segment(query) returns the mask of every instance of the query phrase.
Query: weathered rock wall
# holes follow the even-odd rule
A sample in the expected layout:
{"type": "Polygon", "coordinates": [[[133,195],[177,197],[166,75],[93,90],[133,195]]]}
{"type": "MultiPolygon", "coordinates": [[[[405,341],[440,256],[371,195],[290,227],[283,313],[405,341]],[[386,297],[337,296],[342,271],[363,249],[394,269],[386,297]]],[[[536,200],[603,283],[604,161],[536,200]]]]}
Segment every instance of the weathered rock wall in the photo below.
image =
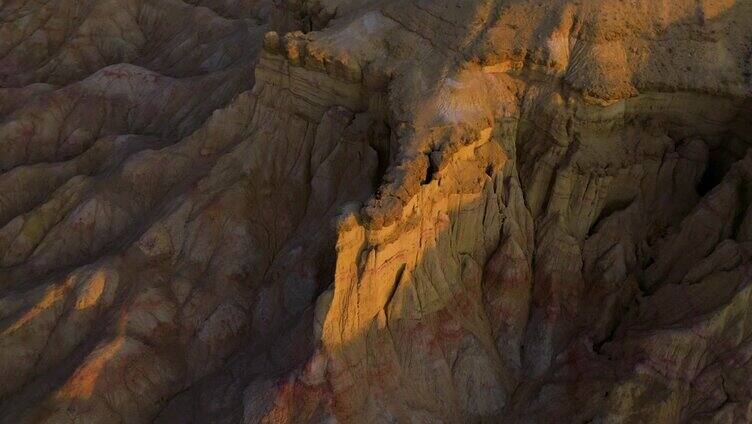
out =
{"type": "Polygon", "coordinates": [[[61,0],[41,4],[17,1],[0,5],[0,169],[0,407],[1,420],[35,422],[493,422],[745,422],[750,420],[749,360],[752,217],[749,196],[752,111],[752,8],[744,1],[465,1],[218,1],[116,0],[105,2],[61,0]]]}

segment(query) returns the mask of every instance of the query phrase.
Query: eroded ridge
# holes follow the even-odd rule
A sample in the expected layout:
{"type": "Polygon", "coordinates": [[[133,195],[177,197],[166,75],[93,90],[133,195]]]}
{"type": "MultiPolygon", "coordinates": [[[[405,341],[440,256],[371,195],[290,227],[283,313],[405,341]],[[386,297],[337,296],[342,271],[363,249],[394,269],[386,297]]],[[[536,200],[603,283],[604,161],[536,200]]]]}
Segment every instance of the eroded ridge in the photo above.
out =
{"type": "Polygon", "coordinates": [[[13,1],[0,6],[0,262],[0,418],[15,422],[197,422],[292,423],[315,422],[748,422],[750,416],[750,305],[752,219],[748,186],[752,179],[752,5],[742,1],[432,1],[282,1],[57,0],[44,3],[13,1]]]}

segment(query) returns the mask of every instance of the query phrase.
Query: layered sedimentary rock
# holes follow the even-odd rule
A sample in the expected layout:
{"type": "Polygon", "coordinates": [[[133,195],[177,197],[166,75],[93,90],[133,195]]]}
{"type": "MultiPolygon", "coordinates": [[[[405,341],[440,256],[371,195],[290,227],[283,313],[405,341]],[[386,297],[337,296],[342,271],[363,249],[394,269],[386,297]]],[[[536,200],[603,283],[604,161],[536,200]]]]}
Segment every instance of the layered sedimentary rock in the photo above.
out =
{"type": "Polygon", "coordinates": [[[481,422],[745,422],[752,420],[752,191],[752,4],[743,0],[619,1],[615,0],[291,1],[56,0],[47,2],[13,1],[0,5],[0,377],[0,418],[9,422],[446,423],[481,422]]]}

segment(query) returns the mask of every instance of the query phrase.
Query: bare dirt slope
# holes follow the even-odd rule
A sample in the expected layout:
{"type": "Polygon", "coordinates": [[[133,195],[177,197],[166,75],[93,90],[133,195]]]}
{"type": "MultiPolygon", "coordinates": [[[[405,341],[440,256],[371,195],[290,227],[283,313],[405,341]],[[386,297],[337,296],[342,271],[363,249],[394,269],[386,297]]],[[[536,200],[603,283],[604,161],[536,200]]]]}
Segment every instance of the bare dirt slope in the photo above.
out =
{"type": "Polygon", "coordinates": [[[745,0],[285,0],[7,0],[0,3],[0,422],[161,423],[537,423],[752,422],[752,95],[752,2],[745,0]]]}

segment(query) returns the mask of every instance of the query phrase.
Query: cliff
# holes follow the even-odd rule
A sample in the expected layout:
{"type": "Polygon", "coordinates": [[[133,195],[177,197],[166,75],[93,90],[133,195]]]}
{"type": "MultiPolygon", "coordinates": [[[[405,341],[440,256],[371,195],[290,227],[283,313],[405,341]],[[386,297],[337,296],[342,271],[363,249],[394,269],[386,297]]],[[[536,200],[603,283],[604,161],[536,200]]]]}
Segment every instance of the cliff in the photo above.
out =
{"type": "Polygon", "coordinates": [[[752,420],[752,137],[752,2],[741,0],[553,0],[197,0],[11,0],[0,5],[0,382],[0,422],[440,423],[748,422],[752,420]]]}

